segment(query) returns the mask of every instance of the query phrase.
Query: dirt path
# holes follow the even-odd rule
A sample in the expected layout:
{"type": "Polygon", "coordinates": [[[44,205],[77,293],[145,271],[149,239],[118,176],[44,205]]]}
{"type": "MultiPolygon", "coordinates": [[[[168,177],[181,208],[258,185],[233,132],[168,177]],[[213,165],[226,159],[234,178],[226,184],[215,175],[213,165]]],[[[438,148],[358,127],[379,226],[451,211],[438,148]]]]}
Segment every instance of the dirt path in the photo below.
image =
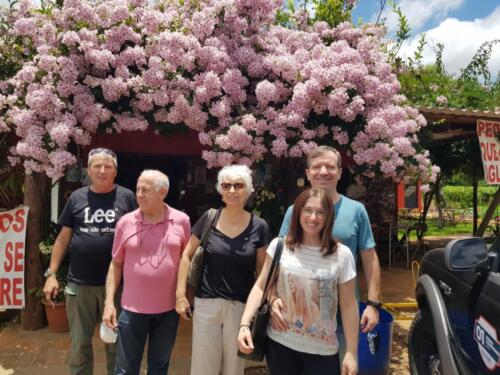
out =
{"type": "Polygon", "coordinates": [[[409,374],[408,357],[408,335],[409,329],[411,325],[411,320],[396,320],[394,326],[393,333],[392,356],[390,366],[391,374],[396,375],[400,375],[409,374]]]}

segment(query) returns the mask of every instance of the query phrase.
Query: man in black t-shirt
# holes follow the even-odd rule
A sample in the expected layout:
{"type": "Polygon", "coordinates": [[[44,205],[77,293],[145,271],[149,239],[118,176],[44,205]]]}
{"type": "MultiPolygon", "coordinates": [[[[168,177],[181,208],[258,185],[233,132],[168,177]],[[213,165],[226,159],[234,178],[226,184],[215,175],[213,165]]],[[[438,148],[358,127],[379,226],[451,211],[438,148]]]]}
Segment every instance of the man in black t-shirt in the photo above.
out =
{"type": "MultiPolygon", "coordinates": [[[[66,249],[70,247],[70,265],[68,275],[68,283],[65,289],[66,306],[70,328],[71,344],[68,360],[71,374],[93,374],[92,336],[96,325],[102,315],[105,297],[105,279],[110,264],[115,225],[121,216],[137,208],[134,192],[114,183],[117,172],[117,160],[114,152],[104,148],[95,148],[88,153],[88,172],[91,182],[90,186],[83,187],[73,192],[67,202],[58,221],[62,228],[54,244],[49,267],[45,273],[46,280],[44,288],[44,293],[47,300],[53,300],[59,291],[59,284],[56,277],[60,265],[65,255],[66,249]]],[[[108,375],[114,373],[116,351],[115,344],[106,344],[107,369],[108,375]]]]}

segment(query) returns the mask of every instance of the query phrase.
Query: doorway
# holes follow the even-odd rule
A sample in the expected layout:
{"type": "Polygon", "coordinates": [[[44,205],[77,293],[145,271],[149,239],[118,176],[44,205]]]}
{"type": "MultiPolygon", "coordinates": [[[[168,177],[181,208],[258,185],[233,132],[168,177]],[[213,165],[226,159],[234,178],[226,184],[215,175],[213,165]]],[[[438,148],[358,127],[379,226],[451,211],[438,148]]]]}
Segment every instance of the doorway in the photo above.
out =
{"type": "Polygon", "coordinates": [[[186,210],[181,194],[185,180],[187,161],[188,157],[153,155],[148,155],[133,153],[117,153],[118,161],[118,174],[116,180],[117,183],[135,192],[137,180],[141,172],[146,169],[153,169],[158,170],[166,174],[169,178],[170,186],[168,194],[166,198],[166,203],[175,208],[184,211],[186,210]]]}

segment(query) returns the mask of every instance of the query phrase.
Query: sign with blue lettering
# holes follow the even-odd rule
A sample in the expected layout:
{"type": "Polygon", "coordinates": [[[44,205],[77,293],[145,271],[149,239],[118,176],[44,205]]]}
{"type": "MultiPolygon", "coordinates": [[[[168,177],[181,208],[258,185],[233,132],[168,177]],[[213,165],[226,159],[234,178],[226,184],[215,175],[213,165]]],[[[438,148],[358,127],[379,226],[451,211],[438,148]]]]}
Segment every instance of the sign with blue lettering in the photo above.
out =
{"type": "Polygon", "coordinates": [[[498,367],[500,367],[500,344],[497,337],[497,333],[495,327],[488,322],[482,315],[475,321],[474,332],[474,338],[477,343],[483,361],[487,368],[491,371],[495,370],[498,367]]]}

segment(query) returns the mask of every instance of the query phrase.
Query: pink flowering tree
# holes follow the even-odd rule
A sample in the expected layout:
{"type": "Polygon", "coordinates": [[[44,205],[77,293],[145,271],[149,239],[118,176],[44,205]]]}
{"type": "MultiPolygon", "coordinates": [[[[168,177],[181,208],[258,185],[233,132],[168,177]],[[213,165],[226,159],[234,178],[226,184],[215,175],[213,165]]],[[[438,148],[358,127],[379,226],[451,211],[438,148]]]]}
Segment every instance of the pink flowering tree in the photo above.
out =
{"type": "Polygon", "coordinates": [[[42,172],[54,179],[60,178],[67,167],[76,161],[75,146],[87,146],[95,132],[117,133],[154,127],[159,133],[169,133],[186,127],[198,131],[200,141],[206,148],[202,155],[210,168],[236,162],[251,164],[260,160],[268,153],[278,157],[301,158],[319,144],[330,144],[346,150],[355,162],[353,168],[358,176],[372,177],[379,175],[397,180],[407,173],[419,174],[425,182],[433,182],[439,169],[431,165],[426,151],[419,148],[416,134],[426,123],[416,109],[403,105],[399,84],[383,51],[381,39],[383,29],[368,25],[356,28],[347,21],[331,28],[326,22],[304,23],[304,13],[289,19],[286,27],[274,23],[281,0],[215,0],[150,3],[146,0],[65,0],[62,8],[54,7],[39,13],[27,0],[19,2],[12,34],[21,47],[35,51],[15,75],[0,84],[0,132],[14,132],[18,140],[8,156],[11,163],[22,163],[27,171],[42,172]]]}

